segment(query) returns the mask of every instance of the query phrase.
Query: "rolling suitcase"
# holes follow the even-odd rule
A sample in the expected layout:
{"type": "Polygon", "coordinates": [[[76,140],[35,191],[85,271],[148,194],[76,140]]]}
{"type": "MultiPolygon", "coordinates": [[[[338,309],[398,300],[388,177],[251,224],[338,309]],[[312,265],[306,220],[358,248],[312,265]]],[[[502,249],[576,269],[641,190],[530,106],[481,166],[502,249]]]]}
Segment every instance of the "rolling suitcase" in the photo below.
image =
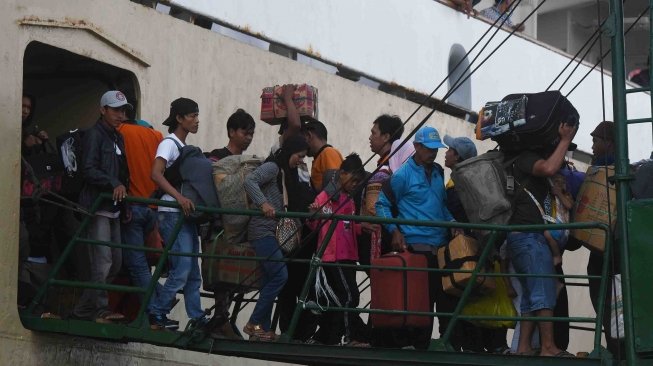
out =
{"type": "Polygon", "coordinates": [[[498,143],[503,152],[515,152],[524,150],[543,149],[555,147],[559,140],[558,130],[560,123],[564,122],[571,125],[576,125],[579,121],[579,115],[577,111],[568,99],[558,91],[547,91],[538,93],[526,93],[512,94],[503,98],[501,102],[488,102],[480,113],[476,131],[477,139],[490,138],[498,143]]]}
{"type": "MultiPolygon", "coordinates": [[[[433,310],[430,308],[428,271],[404,271],[388,269],[371,269],[370,273],[371,293],[371,309],[384,310],[395,310],[429,312],[433,310]]],[[[370,314],[370,318],[374,328],[395,328],[412,327],[423,328],[432,326],[432,318],[428,316],[406,315],[370,314]]],[[[406,251],[401,253],[393,252],[372,260],[371,264],[377,266],[386,266],[395,267],[399,269],[408,267],[427,268],[427,260],[425,256],[411,253],[406,251]]]]}

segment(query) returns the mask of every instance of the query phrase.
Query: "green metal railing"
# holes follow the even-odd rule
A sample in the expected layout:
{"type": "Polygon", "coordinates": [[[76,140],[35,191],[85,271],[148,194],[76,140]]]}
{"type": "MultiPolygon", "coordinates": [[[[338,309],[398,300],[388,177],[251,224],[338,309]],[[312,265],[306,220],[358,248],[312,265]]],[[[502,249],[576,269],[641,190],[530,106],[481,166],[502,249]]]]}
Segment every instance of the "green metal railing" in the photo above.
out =
{"type": "MultiPolygon", "coordinates": [[[[303,263],[310,266],[309,274],[305,282],[288,330],[276,344],[290,345],[302,310],[339,311],[374,314],[416,315],[447,317],[451,320],[439,339],[433,340],[428,351],[452,352],[449,340],[458,320],[522,320],[555,321],[582,323],[594,323],[594,349],[586,361],[607,360],[611,357],[601,346],[601,328],[603,311],[599,311],[596,318],[586,317],[508,317],[473,315],[461,315],[462,309],[472,295],[473,285],[497,240],[499,232],[518,231],[540,231],[551,229],[552,225],[485,225],[449,222],[434,222],[345,215],[318,215],[306,213],[282,212],[276,214],[281,217],[308,218],[331,220],[326,236],[319,245],[316,253],[311,260],[286,258],[274,260],[284,262],[303,263]],[[429,268],[404,268],[403,271],[418,271],[448,273],[471,273],[471,277],[466,286],[454,311],[450,313],[334,307],[318,307],[307,304],[308,295],[319,267],[334,267],[362,269],[398,269],[393,267],[366,265],[355,265],[320,262],[338,220],[383,224],[387,223],[421,226],[486,230],[490,232],[488,243],[484,247],[474,270],[464,270],[429,268]]],[[[69,243],[52,269],[48,280],[40,289],[28,308],[20,313],[25,326],[31,329],[107,338],[133,340],[211,352],[216,350],[215,341],[191,328],[183,332],[151,331],[146,316],[146,309],[167,258],[172,255],[220,259],[233,259],[259,261],[273,260],[265,257],[245,257],[197,253],[183,253],[171,251],[172,245],[185,219],[181,213],[172,234],[162,249],[157,249],[85,239],[81,237],[91,218],[86,218],[73,239],[69,243]],[[135,287],[55,279],[65,261],[76,245],[103,245],[116,248],[162,253],[152,275],[152,280],[146,289],[135,287]],[[41,320],[33,313],[50,286],[83,288],[144,294],[143,300],[135,320],[128,324],[99,324],[75,320],[41,320]]],[[[610,235],[606,235],[605,256],[603,276],[575,275],[538,275],[483,272],[481,276],[496,277],[539,277],[589,279],[602,278],[601,284],[600,309],[604,307],[607,273],[607,255],[611,247],[610,235]]],[[[256,216],[262,215],[261,211],[198,207],[197,210],[209,213],[256,216]]],[[[579,229],[598,228],[608,233],[609,229],[607,225],[596,223],[572,223],[561,225],[556,225],[556,229],[579,229]]],[[[179,207],[175,202],[128,197],[127,201],[171,207],[179,207]]],[[[99,207],[101,200],[111,200],[110,194],[101,196],[93,206],[91,213],[99,207]]],[[[241,350],[240,355],[253,350],[241,350]]],[[[495,364],[507,365],[505,360],[495,364]]]]}
{"type": "MultiPolygon", "coordinates": [[[[650,334],[653,323],[649,303],[642,301],[635,302],[633,292],[649,293],[653,277],[649,274],[632,272],[631,265],[641,270],[644,268],[640,262],[647,259],[636,255],[643,254],[650,245],[650,239],[632,232],[634,228],[643,233],[651,231],[647,226],[641,225],[642,218],[650,223],[650,217],[642,217],[637,215],[649,214],[653,202],[649,201],[642,204],[644,210],[629,210],[631,205],[629,183],[633,178],[630,169],[628,154],[628,125],[652,122],[653,118],[642,118],[628,119],[626,94],[648,92],[653,114],[653,93],[650,88],[653,83],[653,74],[650,74],[649,86],[628,89],[626,84],[624,20],[624,3],[620,0],[610,0],[610,22],[606,30],[611,39],[613,109],[616,135],[615,160],[615,177],[617,196],[617,225],[616,234],[620,241],[620,264],[623,304],[625,360],[628,365],[652,365],[651,351],[653,343],[650,337],[643,337],[641,332],[650,334]],[[636,328],[640,328],[638,334],[635,333],[636,328]],[[637,324],[634,320],[637,315],[637,324]]],[[[653,27],[649,26],[649,60],[653,58],[653,27]]],[[[653,0],[648,0],[649,24],[653,24],[653,0]]],[[[606,259],[604,267],[608,264],[606,259]]]]}

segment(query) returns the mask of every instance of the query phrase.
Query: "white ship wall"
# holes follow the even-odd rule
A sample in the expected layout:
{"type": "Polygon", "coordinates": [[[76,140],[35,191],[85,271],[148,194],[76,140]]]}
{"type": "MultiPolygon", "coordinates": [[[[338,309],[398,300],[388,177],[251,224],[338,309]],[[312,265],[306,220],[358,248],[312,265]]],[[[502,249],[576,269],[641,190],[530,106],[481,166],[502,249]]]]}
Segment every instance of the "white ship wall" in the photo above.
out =
{"type": "MultiPolygon", "coordinates": [[[[0,2],[0,59],[0,73],[5,87],[0,89],[3,132],[0,136],[0,169],[3,173],[0,188],[0,210],[5,213],[0,223],[0,266],[3,274],[0,278],[0,303],[3,309],[0,313],[0,358],[2,364],[23,365],[78,365],[99,364],[122,365],[142,364],[151,365],[185,364],[202,365],[266,365],[272,363],[184,351],[135,343],[125,344],[103,342],[85,338],[38,334],[25,330],[21,324],[15,307],[17,278],[20,151],[21,134],[20,117],[24,52],[30,42],[37,41],[130,71],[138,80],[140,116],[164,131],[161,123],[168,114],[170,101],[181,96],[194,98],[200,105],[200,133],[189,137],[189,142],[206,150],[224,146],[227,141],[225,124],[229,115],[241,106],[258,120],[261,87],[288,82],[308,82],[320,89],[320,117],[328,125],[331,143],[345,154],[356,151],[366,158],[370,156],[368,138],[372,121],[381,113],[393,113],[405,118],[416,108],[415,104],[241,43],[125,0],[68,0],[64,6],[49,0],[11,0],[0,2]]],[[[89,126],[98,116],[97,102],[105,89],[95,84],[86,85],[82,94],[75,95],[70,89],[71,81],[63,78],[56,85],[40,91],[40,105],[57,105],[47,112],[37,106],[35,118],[43,129],[52,131],[73,126],[89,126]]],[[[469,123],[437,112],[430,122],[444,134],[472,136],[472,127],[469,123]]],[[[276,137],[277,128],[258,122],[251,153],[266,154],[276,137]]],[[[179,303],[171,317],[179,319],[183,316],[183,305],[179,303]]],[[[479,144],[479,149],[490,149],[490,144],[479,144]]],[[[419,120],[415,119],[407,126],[412,129],[419,120]]],[[[416,116],[422,118],[428,112],[424,110],[416,116]]],[[[444,152],[438,157],[442,164],[444,152]]]]}
{"type": "MultiPolygon", "coordinates": [[[[490,26],[487,22],[473,18],[433,0],[417,0],[408,2],[400,0],[353,1],[339,0],[308,2],[301,0],[284,0],[271,2],[264,0],[172,0],[171,3],[236,26],[251,34],[259,34],[277,42],[296,48],[387,82],[395,83],[428,95],[448,73],[450,50],[455,43],[461,45],[468,51],[490,26]]],[[[520,92],[535,92],[545,90],[569,61],[570,56],[540,43],[532,38],[515,34],[471,78],[471,109],[477,111],[488,101],[497,100],[508,94],[520,92]]],[[[601,103],[601,74],[598,67],[569,97],[581,114],[581,125],[575,141],[584,152],[591,152],[591,138],[589,134],[603,118],[601,103]]],[[[634,161],[649,157],[652,150],[651,124],[629,126],[630,158],[634,161]]],[[[650,117],[650,98],[644,94],[630,94],[628,98],[629,118],[650,117]]],[[[592,67],[584,64],[580,66],[562,90],[566,94],[592,67]]],[[[611,77],[605,74],[606,118],[612,119],[611,77]]],[[[531,0],[515,11],[515,19],[522,19],[540,2],[531,0]]],[[[509,34],[501,30],[480,57],[475,66],[509,34]]],[[[446,84],[434,95],[441,98],[447,91],[446,84]]],[[[527,26],[527,33],[534,34],[533,23],[532,19],[527,26]]],[[[469,57],[470,61],[480,51],[480,46],[469,57]]],[[[553,87],[559,87],[569,71],[553,87]]],[[[583,43],[584,39],[575,41],[583,43]]]]}

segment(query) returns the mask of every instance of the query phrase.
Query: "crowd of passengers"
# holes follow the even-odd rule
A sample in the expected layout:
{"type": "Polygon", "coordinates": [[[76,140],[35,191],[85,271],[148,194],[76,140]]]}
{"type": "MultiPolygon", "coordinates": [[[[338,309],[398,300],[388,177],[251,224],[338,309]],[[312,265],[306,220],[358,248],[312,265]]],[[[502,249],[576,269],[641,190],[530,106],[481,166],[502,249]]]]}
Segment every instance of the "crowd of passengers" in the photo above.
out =
{"type": "MultiPolygon", "coordinates": [[[[411,140],[401,146],[404,129],[400,117],[384,114],[370,122],[369,150],[378,156],[373,174],[368,173],[356,152],[345,156],[329,143],[326,125],[317,120],[302,121],[291,99],[296,86],[286,84],[280,97],[289,114],[280,127],[278,139],[265,162],[246,177],[244,186],[251,203],[264,214],[250,218],[247,238],[260,258],[283,259],[275,233],[280,211],[331,213],[405,219],[468,222],[453,180],[445,181],[444,171],[435,161],[440,149],[445,149],[444,165],[448,170],[478,154],[474,142],[466,137],[442,136],[428,124],[419,129],[411,140]],[[389,180],[394,200],[378,187],[389,180]],[[306,156],[313,158],[310,171],[304,161],[306,156]],[[289,192],[286,205],[283,191],[289,192]]],[[[175,234],[178,215],[193,215],[194,203],[166,173],[179,157],[189,135],[199,132],[199,105],[188,97],[172,101],[168,118],[162,124],[169,134],[165,136],[147,123],[127,118],[134,108],[120,90],[104,92],[99,104],[100,118],[84,132],[81,143],[83,155],[79,165],[83,182],[77,201],[82,208],[89,211],[101,192],[113,195],[94,210],[85,234],[88,239],[143,247],[146,237],[156,225],[165,242],[175,234]],[[129,196],[176,202],[179,208],[123,202],[129,196]]],[[[365,264],[389,252],[407,250],[427,256],[430,267],[437,268],[434,252],[458,234],[475,235],[462,229],[339,221],[322,257],[321,261],[345,264],[365,264]]],[[[200,304],[201,271],[197,257],[170,255],[166,280],[157,284],[147,307],[151,329],[176,330],[180,323],[167,317],[177,302],[176,294],[182,291],[186,314],[194,326],[202,328],[214,338],[243,339],[228,319],[234,293],[229,289],[215,288],[215,310],[211,318],[200,304]]],[[[552,199],[562,202],[558,210],[569,210],[578,191],[578,181],[568,180],[566,154],[577,129],[562,123],[559,128],[560,141],[552,151],[525,151],[515,162],[515,176],[534,196],[517,195],[511,224],[539,224],[543,220],[538,206],[547,206],[552,199]]],[[[79,215],[46,200],[25,199],[21,200],[19,306],[27,307],[35,289],[47,279],[53,241],[65,244],[79,226],[79,215]]],[[[303,311],[293,337],[298,341],[314,344],[427,349],[431,340],[433,328],[381,330],[366,324],[357,312],[319,311],[303,311]]],[[[568,322],[520,321],[511,345],[506,344],[506,329],[487,329],[462,320],[455,326],[450,343],[458,351],[568,357],[569,327],[568,322]]],[[[248,322],[242,330],[251,340],[274,341],[280,336],[272,325],[272,311],[276,300],[280,332],[287,331],[308,272],[308,264],[263,261],[260,294],[248,322]]],[[[562,256],[568,235],[554,231],[509,234],[496,253],[505,271],[530,274],[562,274],[562,256]]],[[[151,267],[143,251],[77,244],[70,277],[94,283],[112,283],[122,268],[126,269],[133,285],[146,289],[152,278],[151,267]]],[[[526,317],[569,316],[565,283],[550,277],[504,278],[518,311],[526,317]]],[[[358,307],[360,296],[354,267],[323,267],[317,277],[331,304],[352,308],[358,307]]],[[[226,120],[227,145],[204,153],[211,161],[245,153],[254,138],[256,123],[250,114],[240,108],[226,120]]],[[[48,134],[31,121],[36,100],[30,95],[22,96],[23,160],[35,164],[52,149],[48,134]]],[[[125,315],[110,308],[106,290],[84,289],[68,317],[104,323],[126,321],[125,315]]],[[[614,164],[614,123],[604,120],[592,131],[594,165],[614,164]]],[[[328,232],[329,222],[304,220],[301,246],[293,254],[293,258],[310,259],[328,232]]],[[[209,238],[190,220],[184,221],[170,249],[175,252],[200,253],[200,241],[209,238]]],[[[430,272],[428,288],[432,311],[447,313],[454,312],[459,298],[442,291],[442,273],[430,272]]],[[[649,160],[640,166],[632,191],[636,198],[651,196],[651,164],[649,160]]],[[[591,253],[588,274],[600,274],[603,254],[591,253]]],[[[599,280],[590,280],[590,293],[594,307],[598,307],[599,280]]],[[[444,333],[449,320],[444,316],[438,318],[440,335],[444,333]]],[[[212,182],[211,174],[199,169],[193,173],[212,182]]],[[[44,317],[57,317],[52,309],[41,308],[44,317]]],[[[220,230],[218,222],[210,231],[220,230]]],[[[319,304],[319,296],[311,298],[319,304]]]]}

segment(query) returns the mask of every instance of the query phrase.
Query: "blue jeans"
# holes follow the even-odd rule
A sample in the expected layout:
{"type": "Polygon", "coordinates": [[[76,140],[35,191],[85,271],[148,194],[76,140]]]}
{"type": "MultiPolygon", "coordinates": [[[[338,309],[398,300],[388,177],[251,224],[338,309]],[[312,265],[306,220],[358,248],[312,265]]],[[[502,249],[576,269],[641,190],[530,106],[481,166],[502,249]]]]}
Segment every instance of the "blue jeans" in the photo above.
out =
{"type": "MultiPolygon", "coordinates": [[[[131,222],[121,225],[121,229],[122,239],[124,243],[137,247],[143,247],[147,234],[154,228],[156,221],[155,212],[147,206],[139,205],[131,205],[131,222]]],[[[145,252],[136,250],[123,249],[123,262],[128,270],[133,284],[144,289],[148,286],[151,280],[151,276],[150,265],[148,264],[145,252]]],[[[157,283],[155,289],[155,295],[160,290],[161,285],[157,283]]],[[[142,299],[143,293],[138,295],[142,299]]]]}
{"type": "MultiPolygon", "coordinates": [[[[261,263],[264,276],[261,280],[262,285],[256,305],[250,317],[249,322],[253,324],[259,324],[266,330],[270,330],[271,318],[272,310],[275,299],[281,291],[288,278],[287,268],[285,263],[281,262],[275,262],[265,261],[261,263]]],[[[283,255],[281,251],[278,247],[278,242],[274,236],[267,236],[262,238],[250,241],[258,257],[264,257],[272,259],[282,259],[283,255]]]]}
{"type": "MultiPolygon", "coordinates": [[[[169,256],[169,272],[166,280],[156,297],[153,297],[149,305],[149,314],[154,315],[164,315],[170,312],[172,303],[178,291],[183,289],[184,299],[187,316],[193,320],[202,317],[204,313],[201,307],[200,296],[201,275],[197,257],[177,256],[169,256]]],[[[177,237],[170,250],[177,252],[184,252],[199,253],[199,240],[196,225],[185,221],[182,226],[177,237]]],[[[158,212],[159,229],[167,245],[180,214],[176,212],[158,212]]]]}
{"type": "MultiPolygon", "coordinates": [[[[523,274],[555,274],[553,263],[552,254],[547,244],[546,239],[542,233],[529,233],[513,232],[508,234],[507,241],[509,255],[516,273],[523,274]]],[[[550,277],[546,278],[538,277],[519,277],[523,292],[520,308],[522,314],[544,309],[554,310],[556,303],[556,279],[550,277]]]]}

